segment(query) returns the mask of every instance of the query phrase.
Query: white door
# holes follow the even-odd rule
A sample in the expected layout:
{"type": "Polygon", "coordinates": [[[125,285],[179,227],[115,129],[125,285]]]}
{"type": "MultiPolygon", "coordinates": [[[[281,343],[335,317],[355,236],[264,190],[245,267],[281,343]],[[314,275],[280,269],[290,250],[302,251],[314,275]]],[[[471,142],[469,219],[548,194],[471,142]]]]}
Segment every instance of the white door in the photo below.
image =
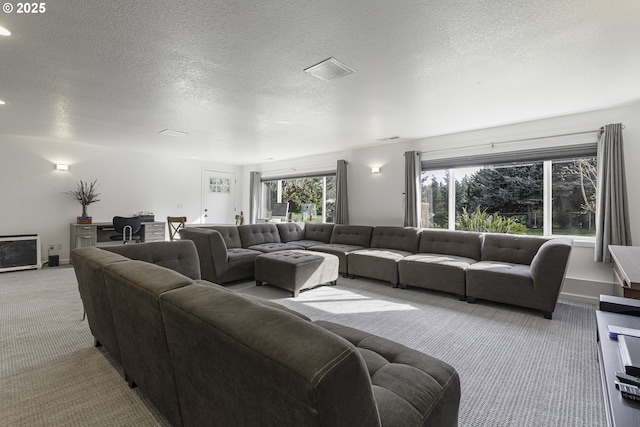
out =
{"type": "Polygon", "coordinates": [[[223,172],[210,170],[203,170],[202,199],[202,210],[201,223],[212,224],[232,224],[235,220],[236,182],[236,178],[234,173],[223,172]]]}

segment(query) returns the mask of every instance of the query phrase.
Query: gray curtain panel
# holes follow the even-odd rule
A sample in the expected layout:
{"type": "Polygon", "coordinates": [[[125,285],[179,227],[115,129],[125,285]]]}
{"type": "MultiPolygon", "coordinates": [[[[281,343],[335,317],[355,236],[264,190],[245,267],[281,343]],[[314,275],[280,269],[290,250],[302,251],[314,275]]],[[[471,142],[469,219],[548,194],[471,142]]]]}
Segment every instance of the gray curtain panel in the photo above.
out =
{"type": "Polygon", "coordinates": [[[598,262],[611,262],[611,256],[608,250],[608,245],[631,245],[631,241],[625,172],[623,146],[622,123],[606,125],[602,128],[598,148],[598,179],[596,209],[596,240],[594,260],[598,262]]]}
{"type": "Polygon", "coordinates": [[[260,208],[261,190],[261,172],[253,171],[250,174],[250,203],[249,220],[249,224],[253,224],[257,223],[258,213],[260,208]]]}
{"type": "Polygon", "coordinates": [[[421,174],[421,165],[420,152],[414,151],[409,151],[404,153],[405,159],[405,200],[404,227],[420,227],[420,218],[421,174]]]}
{"type": "Polygon", "coordinates": [[[344,160],[337,160],[336,181],[336,202],[334,224],[349,224],[348,211],[348,203],[347,180],[347,162],[344,160]]]}

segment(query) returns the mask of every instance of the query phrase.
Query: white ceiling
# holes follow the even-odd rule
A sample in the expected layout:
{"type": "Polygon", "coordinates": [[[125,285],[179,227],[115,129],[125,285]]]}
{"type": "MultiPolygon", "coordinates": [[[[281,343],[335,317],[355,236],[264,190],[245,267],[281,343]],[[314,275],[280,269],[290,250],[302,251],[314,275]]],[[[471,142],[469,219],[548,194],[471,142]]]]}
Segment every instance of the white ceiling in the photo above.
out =
{"type": "Polygon", "coordinates": [[[382,143],[378,140],[399,135],[404,140],[611,107],[640,99],[640,0],[421,0],[260,0],[196,1],[152,0],[145,1],[61,0],[47,1],[45,14],[0,13],[0,24],[14,34],[0,39],[0,101],[0,138],[16,135],[75,143],[99,145],[242,165],[349,149],[382,143]],[[332,56],[354,69],[355,73],[329,83],[314,78],[302,70],[332,56]],[[177,138],[158,134],[166,128],[189,133],[177,138]]]}

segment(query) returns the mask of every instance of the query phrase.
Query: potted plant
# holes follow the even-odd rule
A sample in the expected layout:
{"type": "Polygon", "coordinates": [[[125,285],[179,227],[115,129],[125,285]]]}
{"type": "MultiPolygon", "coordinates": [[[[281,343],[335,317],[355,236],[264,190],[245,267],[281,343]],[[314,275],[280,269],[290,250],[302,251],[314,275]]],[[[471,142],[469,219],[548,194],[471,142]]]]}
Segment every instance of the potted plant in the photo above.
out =
{"type": "Polygon", "coordinates": [[[92,203],[98,202],[99,193],[96,192],[98,184],[97,185],[97,179],[92,182],[85,182],[80,180],[76,189],[65,193],[74,197],[82,206],[82,215],[77,218],[77,224],[92,224],[92,217],[87,215],[87,206],[92,203]]]}

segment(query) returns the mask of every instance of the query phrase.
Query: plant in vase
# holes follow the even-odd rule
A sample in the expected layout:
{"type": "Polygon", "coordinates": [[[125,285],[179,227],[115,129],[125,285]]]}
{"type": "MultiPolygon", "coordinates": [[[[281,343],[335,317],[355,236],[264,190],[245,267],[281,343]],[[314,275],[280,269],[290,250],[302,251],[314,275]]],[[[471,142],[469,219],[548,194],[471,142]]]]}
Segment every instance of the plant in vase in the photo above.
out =
{"type": "Polygon", "coordinates": [[[91,224],[92,218],[87,215],[87,206],[93,203],[100,201],[97,196],[101,195],[97,191],[97,179],[92,182],[85,182],[80,180],[76,189],[65,193],[74,197],[82,206],[82,216],[77,217],[77,224],[91,224]]]}

